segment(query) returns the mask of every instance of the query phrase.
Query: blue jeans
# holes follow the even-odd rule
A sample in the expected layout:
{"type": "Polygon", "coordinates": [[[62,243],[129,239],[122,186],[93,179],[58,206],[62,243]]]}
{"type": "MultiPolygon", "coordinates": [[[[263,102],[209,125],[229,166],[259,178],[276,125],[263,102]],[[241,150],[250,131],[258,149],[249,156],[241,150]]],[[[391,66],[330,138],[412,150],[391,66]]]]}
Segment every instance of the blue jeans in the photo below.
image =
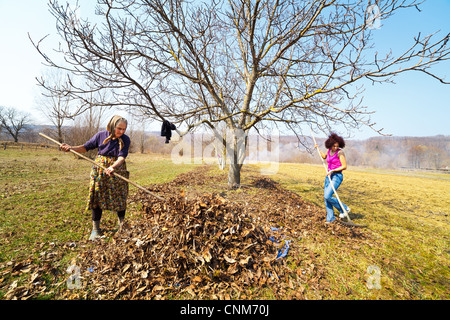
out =
{"type": "MultiPolygon", "coordinates": [[[[342,209],[337,198],[333,197],[334,192],[332,187],[330,184],[330,180],[326,175],[325,179],[324,190],[324,196],[327,215],[326,220],[327,222],[331,222],[335,220],[334,213],[334,208],[336,208],[340,213],[344,213],[342,209]]],[[[343,180],[343,175],[340,171],[339,173],[331,173],[331,179],[333,183],[334,188],[337,190],[343,180]]],[[[348,210],[348,207],[343,203],[345,210],[348,210]]]]}

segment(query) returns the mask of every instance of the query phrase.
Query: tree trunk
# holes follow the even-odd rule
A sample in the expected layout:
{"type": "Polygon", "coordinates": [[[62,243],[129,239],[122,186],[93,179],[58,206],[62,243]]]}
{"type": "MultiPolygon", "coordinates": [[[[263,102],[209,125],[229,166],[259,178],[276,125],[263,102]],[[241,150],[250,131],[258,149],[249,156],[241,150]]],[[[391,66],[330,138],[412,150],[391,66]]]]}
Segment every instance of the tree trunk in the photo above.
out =
{"type": "Polygon", "coordinates": [[[230,159],[229,173],[228,176],[228,184],[229,188],[239,188],[241,183],[240,178],[241,169],[243,165],[245,159],[247,139],[247,134],[243,130],[239,129],[235,129],[233,130],[228,130],[226,138],[227,143],[226,146],[227,153],[230,159]]]}
{"type": "Polygon", "coordinates": [[[64,143],[65,142],[64,140],[62,128],[62,125],[58,124],[57,129],[58,136],[58,140],[60,143],[64,143]]]}
{"type": "Polygon", "coordinates": [[[229,188],[234,189],[239,188],[240,186],[241,181],[240,176],[241,172],[242,164],[236,164],[230,163],[228,177],[228,184],[229,188]]]}

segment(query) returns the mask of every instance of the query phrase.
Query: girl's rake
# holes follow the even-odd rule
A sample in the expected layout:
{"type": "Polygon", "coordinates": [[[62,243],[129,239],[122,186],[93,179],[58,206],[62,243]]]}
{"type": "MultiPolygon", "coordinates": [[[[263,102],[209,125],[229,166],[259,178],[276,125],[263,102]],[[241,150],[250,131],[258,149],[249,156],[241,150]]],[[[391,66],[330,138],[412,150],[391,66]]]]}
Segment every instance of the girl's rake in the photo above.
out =
{"type": "MultiPolygon", "coordinates": [[[[367,225],[363,225],[355,224],[350,218],[347,211],[344,207],[340,199],[329,175],[327,175],[329,180],[330,180],[330,184],[337,199],[344,213],[344,214],[348,221],[344,221],[340,220],[338,222],[348,226],[355,227],[367,227],[367,225]]],[[[324,160],[321,155],[319,150],[317,149],[319,156],[321,159],[326,172],[328,173],[327,165],[326,165],[324,160]]],[[[311,135],[313,139],[315,145],[317,144],[314,136],[312,133],[312,129],[311,131],[311,135]]]]}

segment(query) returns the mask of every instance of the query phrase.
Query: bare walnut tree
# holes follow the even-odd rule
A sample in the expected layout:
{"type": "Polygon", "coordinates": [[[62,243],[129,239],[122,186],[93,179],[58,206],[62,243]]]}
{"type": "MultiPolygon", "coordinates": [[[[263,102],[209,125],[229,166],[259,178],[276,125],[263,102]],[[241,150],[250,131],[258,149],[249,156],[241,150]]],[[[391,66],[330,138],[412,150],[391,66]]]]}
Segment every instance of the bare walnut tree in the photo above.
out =
{"type": "MultiPolygon", "coordinates": [[[[213,129],[225,123],[230,132],[243,132],[244,136],[236,134],[235,145],[228,146],[231,159],[228,185],[239,185],[244,154],[238,144],[245,145],[247,140],[245,135],[252,128],[258,129],[266,125],[277,125],[289,128],[300,138],[303,128],[317,127],[324,131],[337,124],[350,128],[375,125],[370,120],[371,111],[361,104],[362,82],[367,79],[373,82],[389,82],[396,74],[413,70],[425,73],[444,83],[444,79],[432,73],[430,68],[441,61],[449,59],[448,34],[443,37],[418,35],[410,47],[398,56],[390,54],[381,57],[373,50],[372,33],[373,16],[368,8],[370,1],[237,0],[189,1],[100,0],[97,5],[98,23],[77,19],[74,11],[68,6],[50,0],[50,9],[55,18],[62,43],[57,50],[64,58],[65,64],[58,64],[40,49],[40,41],[33,43],[49,65],[69,72],[69,85],[61,89],[63,94],[80,101],[78,112],[91,105],[104,106],[127,106],[153,119],[166,119],[189,130],[202,123],[213,129]],[[96,96],[109,98],[89,101],[88,97],[95,92],[110,92],[96,96]]],[[[399,10],[418,7],[417,1],[381,0],[377,2],[377,23],[386,20],[399,10]]],[[[41,79],[39,84],[50,91],[55,90],[41,79]]]]}

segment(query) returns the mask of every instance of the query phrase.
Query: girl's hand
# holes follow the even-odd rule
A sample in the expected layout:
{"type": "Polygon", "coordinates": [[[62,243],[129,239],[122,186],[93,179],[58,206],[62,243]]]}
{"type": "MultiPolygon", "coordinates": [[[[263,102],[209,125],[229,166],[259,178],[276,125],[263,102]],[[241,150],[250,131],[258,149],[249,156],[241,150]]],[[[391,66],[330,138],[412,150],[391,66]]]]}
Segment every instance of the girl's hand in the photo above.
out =
{"type": "Polygon", "coordinates": [[[327,172],[327,176],[331,176],[331,174],[332,174],[334,170],[331,170],[327,172]]]}

